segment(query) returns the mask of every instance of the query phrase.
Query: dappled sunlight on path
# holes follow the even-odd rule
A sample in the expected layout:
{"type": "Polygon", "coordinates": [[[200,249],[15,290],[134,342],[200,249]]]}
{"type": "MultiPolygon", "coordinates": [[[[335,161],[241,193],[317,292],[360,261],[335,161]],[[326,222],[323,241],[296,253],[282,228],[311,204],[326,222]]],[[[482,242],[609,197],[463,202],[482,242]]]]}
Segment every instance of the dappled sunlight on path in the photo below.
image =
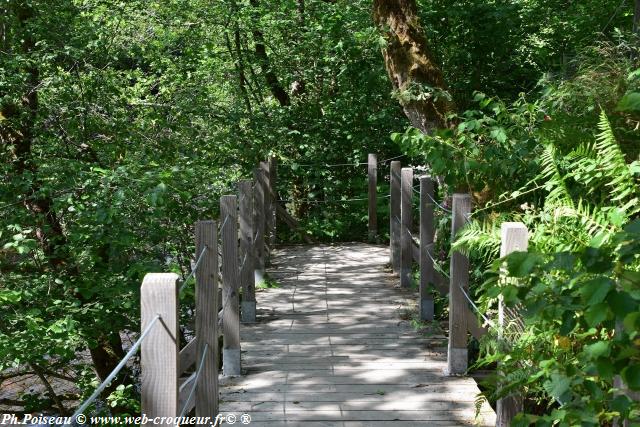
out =
{"type": "Polygon", "coordinates": [[[243,377],[221,379],[220,413],[250,414],[253,426],[342,426],[346,427],[367,426],[426,426],[495,425],[495,414],[488,405],[484,405],[476,421],[474,400],[479,391],[474,380],[470,378],[445,376],[446,353],[444,336],[422,337],[399,315],[415,297],[415,291],[397,287],[397,279],[383,269],[389,258],[387,247],[361,244],[343,244],[308,247],[298,246],[274,251],[273,266],[269,273],[281,286],[257,293],[258,323],[242,326],[243,377]]]}

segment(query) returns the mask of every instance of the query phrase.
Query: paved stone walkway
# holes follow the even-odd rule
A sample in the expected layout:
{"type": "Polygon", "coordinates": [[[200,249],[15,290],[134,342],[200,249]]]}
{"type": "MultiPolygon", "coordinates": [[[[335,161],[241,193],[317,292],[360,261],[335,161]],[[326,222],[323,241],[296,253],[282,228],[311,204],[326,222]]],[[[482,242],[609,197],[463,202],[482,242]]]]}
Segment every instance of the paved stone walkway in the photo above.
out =
{"type": "Polygon", "coordinates": [[[427,426],[495,425],[495,413],[485,402],[477,419],[474,401],[479,391],[473,378],[446,377],[443,373],[446,366],[445,337],[421,337],[400,315],[415,297],[416,291],[400,289],[397,278],[384,269],[389,257],[387,247],[362,244],[342,244],[334,246],[296,246],[273,251],[273,266],[269,273],[281,286],[257,293],[258,323],[241,327],[243,377],[221,379],[221,414],[234,413],[238,418],[237,425],[242,425],[240,415],[249,413],[253,427],[302,426],[306,427],[335,426],[349,427],[378,426],[402,427],[427,426]]]}

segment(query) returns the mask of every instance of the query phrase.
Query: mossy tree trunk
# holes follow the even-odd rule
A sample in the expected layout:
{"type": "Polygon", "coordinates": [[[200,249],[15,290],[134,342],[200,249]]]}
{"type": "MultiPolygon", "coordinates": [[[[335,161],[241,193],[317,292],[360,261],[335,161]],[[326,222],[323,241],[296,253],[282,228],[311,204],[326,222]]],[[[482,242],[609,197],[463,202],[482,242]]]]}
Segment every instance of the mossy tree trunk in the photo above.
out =
{"type": "Polygon", "coordinates": [[[419,22],[415,0],[373,0],[373,15],[375,23],[382,32],[387,42],[382,52],[388,74],[405,113],[412,125],[425,133],[430,133],[436,128],[441,128],[447,125],[446,114],[453,109],[453,103],[449,100],[441,70],[434,60],[434,56],[429,49],[427,38],[419,22]]]}

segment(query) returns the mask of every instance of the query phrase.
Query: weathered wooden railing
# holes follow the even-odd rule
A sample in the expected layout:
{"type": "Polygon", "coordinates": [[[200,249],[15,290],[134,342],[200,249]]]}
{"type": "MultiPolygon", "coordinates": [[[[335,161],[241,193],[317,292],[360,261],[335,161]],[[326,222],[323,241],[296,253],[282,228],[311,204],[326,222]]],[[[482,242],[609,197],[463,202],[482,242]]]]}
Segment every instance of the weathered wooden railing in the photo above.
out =
{"type": "MultiPolygon", "coordinates": [[[[449,329],[447,359],[448,375],[462,375],[468,370],[468,344],[469,334],[478,339],[485,335],[489,325],[496,327],[499,342],[507,321],[501,299],[498,310],[498,324],[494,325],[477,307],[469,295],[469,258],[461,252],[453,250],[450,256],[450,269],[449,274],[438,268],[434,248],[435,239],[434,218],[436,208],[451,216],[451,241],[455,239],[457,233],[470,221],[472,202],[470,194],[455,193],[451,197],[451,210],[436,201],[435,182],[431,176],[419,176],[419,191],[414,188],[414,170],[408,167],[402,168],[400,161],[392,161],[390,165],[390,233],[390,263],[394,272],[399,275],[401,287],[411,287],[413,280],[413,262],[419,263],[419,312],[421,320],[434,320],[433,292],[437,290],[441,295],[449,297],[449,329]],[[419,194],[419,218],[416,237],[412,208],[414,192],[419,194]],[[479,318],[485,318],[485,326],[478,322],[479,318]]],[[[514,251],[526,251],[528,239],[526,226],[521,223],[503,223],[500,256],[505,256],[514,251]]],[[[499,400],[497,404],[497,426],[508,426],[515,415],[522,410],[522,401],[516,394],[499,400]]],[[[370,154],[368,170],[369,182],[369,231],[375,226],[378,217],[370,212],[376,201],[376,175],[375,155],[370,154]]]]}
{"type": "Polygon", "coordinates": [[[218,413],[219,335],[223,336],[222,361],[222,373],[226,376],[241,375],[240,336],[240,322],[256,322],[255,285],[264,279],[265,268],[276,239],[276,215],[281,216],[287,223],[296,226],[295,220],[281,207],[277,210],[276,163],[274,157],[254,170],[254,179],[238,181],[238,195],[223,195],[220,200],[220,221],[198,221],[195,226],[195,262],[189,275],[183,282],[176,273],[150,273],[145,276],[141,288],[141,334],[122,361],[94,392],[77,410],[72,419],[86,410],[125,366],[139,347],[141,352],[141,413],[149,418],[164,417],[173,420],[189,413],[195,408],[196,416],[216,418],[218,413]],[[181,348],[179,317],[181,291],[188,286],[190,277],[195,277],[195,337],[181,348]]]}
{"type": "MultiPolygon", "coordinates": [[[[297,227],[297,222],[286,210],[276,191],[276,159],[260,163],[254,171],[253,180],[238,181],[238,195],[223,195],[220,200],[220,221],[199,221],[195,227],[195,263],[189,276],[183,282],[175,273],[150,273],[145,276],[141,289],[141,336],[111,375],[78,410],[76,414],[83,412],[125,365],[137,348],[141,346],[141,377],[142,413],[148,417],[181,417],[194,409],[197,416],[215,418],[218,413],[219,336],[223,336],[222,371],[224,376],[241,375],[240,322],[256,322],[255,285],[264,280],[271,250],[275,244],[277,216],[290,227],[297,227]],[[195,337],[181,348],[179,317],[180,294],[191,276],[195,276],[195,337]]],[[[480,339],[487,331],[470,307],[478,309],[469,295],[469,259],[462,252],[451,252],[449,274],[438,268],[434,248],[436,237],[434,222],[436,208],[451,215],[451,240],[470,219],[472,201],[470,194],[452,194],[451,210],[436,200],[434,180],[429,176],[419,176],[419,191],[414,188],[414,172],[412,168],[402,168],[399,160],[387,159],[390,163],[390,263],[395,273],[399,274],[401,287],[409,287],[413,282],[413,262],[419,263],[419,313],[422,320],[434,320],[434,290],[449,297],[448,374],[463,375],[468,369],[468,334],[480,339]],[[419,225],[416,230],[412,211],[414,192],[419,194],[419,225]]],[[[367,163],[368,183],[368,231],[370,240],[377,237],[377,155],[369,154],[367,163]]],[[[522,223],[503,223],[501,257],[517,250],[527,250],[527,229],[522,223]]],[[[514,395],[498,401],[498,425],[507,425],[521,407],[521,399],[514,395]]],[[[504,309],[499,301],[498,340],[505,323],[504,309]]]]}
{"type": "Polygon", "coordinates": [[[196,224],[196,262],[193,268],[196,280],[195,337],[180,350],[177,317],[179,310],[178,276],[174,274],[147,274],[141,289],[142,325],[143,330],[154,316],[159,315],[164,327],[152,331],[142,346],[142,412],[149,417],[162,416],[172,417],[185,415],[195,407],[196,416],[216,417],[218,410],[218,336],[222,335],[222,375],[227,376],[241,375],[240,322],[256,322],[255,284],[265,279],[264,273],[276,236],[276,159],[269,159],[254,170],[254,179],[238,181],[238,195],[223,195],[220,200],[220,219],[218,223],[214,221],[201,221],[196,224]],[[184,379],[184,374],[195,364],[195,370],[184,379]],[[218,233],[222,249],[218,250],[218,233]]]}

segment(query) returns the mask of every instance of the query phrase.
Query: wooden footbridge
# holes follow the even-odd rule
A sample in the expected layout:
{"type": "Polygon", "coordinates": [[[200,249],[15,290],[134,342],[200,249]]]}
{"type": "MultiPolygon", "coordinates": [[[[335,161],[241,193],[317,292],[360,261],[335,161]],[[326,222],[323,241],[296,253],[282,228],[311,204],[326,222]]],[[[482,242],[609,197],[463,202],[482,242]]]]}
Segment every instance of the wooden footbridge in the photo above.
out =
{"type": "MultiPolygon", "coordinates": [[[[390,194],[378,195],[376,155],[368,156],[368,211],[370,239],[377,235],[377,198],[390,199],[390,242],[388,246],[360,243],[327,245],[275,246],[276,225],[298,226],[277,193],[275,159],[260,163],[252,179],[238,182],[238,194],[223,196],[220,201],[220,221],[199,221],[195,228],[195,248],[191,274],[184,279],[173,273],[148,273],[141,286],[141,335],[117,369],[75,413],[83,413],[140,347],[142,411],[149,419],[165,416],[171,425],[195,423],[184,416],[209,417],[210,422],[196,421],[200,425],[211,425],[217,417],[228,425],[281,426],[406,426],[507,425],[519,408],[518,398],[508,397],[497,402],[497,414],[482,397],[475,380],[467,375],[469,338],[487,334],[487,327],[502,327],[479,313],[468,291],[469,260],[460,252],[451,253],[449,274],[440,269],[433,248],[436,237],[434,230],[435,209],[451,216],[451,237],[471,219],[471,196],[457,193],[445,202],[436,200],[433,180],[427,176],[419,176],[419,185],[414,185],[413,168],[401,168],[399,160],[389,162],[390,194]],[[449,327],[443,332],[421,333],[413,327],[412,320],[434,320],[434,294],[448,296],[449,327]],[[193,323],[180,325],[181,313],[195,313],[193,323]],[[195,306],[180,306],[189,297],[195,298],[195,306]],[[411,211],[418,194],[419,213],[411,211]],[[180,342],[185,335],[193,338],[180,342]],[[276,282],[272,287],[259,286],[276,282]]],[[[501,255],[517,250],[526,250],[527,236],[523,224],[504,223],[501,255]]]]}
{"type": "Polygon", "coordinates": [[[447,376],[446,340],[444,336],[422,337],[404,316],[415,303],[415,291],[399,288],[397,277],[383,268],[390,258],[386,247],[364,244],[331,245],[288,247],[275,251],[269,275],[279,282],[281,287],[258,293],[258,322],[241,326],[243,376],[223,378],[220,384],[220,413],[235,415],[239,421],[242,414],[250,414],[254,426],[420,426],[495,425],[495,412],[486,404],[482,405],[478,419],[474,402],[479,391],[473,378],[447,376]]]}

